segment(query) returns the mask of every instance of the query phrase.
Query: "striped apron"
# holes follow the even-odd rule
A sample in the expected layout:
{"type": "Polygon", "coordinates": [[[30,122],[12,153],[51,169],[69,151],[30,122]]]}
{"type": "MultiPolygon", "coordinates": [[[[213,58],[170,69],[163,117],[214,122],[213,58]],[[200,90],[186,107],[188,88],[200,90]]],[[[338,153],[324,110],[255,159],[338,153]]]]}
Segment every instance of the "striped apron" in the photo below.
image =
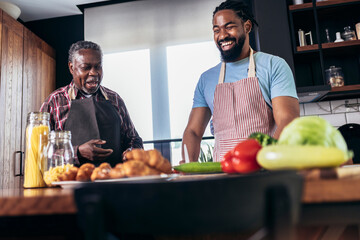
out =
{"type": "Polygon", "coordinates": [[[219,81],[214,94],[214,102],[213,123],[215,140],[214,155],[214,161],[221,161],[222,156],[228,151],[232,149],[236,144],[245,139],[253,132],[261,132],[272,136],[276,129],[275,122],[272,111],[266,102],[262,94],[256,75],[254,58],[252,49],[250,48],[249,64],[248,77],[232,83],[224,83],[226,64],[223,62],[221,66],[219,81]]]}

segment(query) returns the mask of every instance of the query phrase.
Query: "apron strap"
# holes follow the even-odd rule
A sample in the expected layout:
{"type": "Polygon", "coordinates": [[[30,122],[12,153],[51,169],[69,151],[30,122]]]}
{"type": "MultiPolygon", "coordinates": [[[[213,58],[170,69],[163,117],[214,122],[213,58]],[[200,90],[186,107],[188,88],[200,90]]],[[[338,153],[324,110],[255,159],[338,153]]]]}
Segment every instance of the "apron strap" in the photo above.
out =
{"type": "Polygon", "coordinates": [[[253,50],[250,46],[250,50],[249,65],[248,74],[248,78],[255,77],[256,77],[255,65],[253,53],[253,50]]]}
{"type": "Polygon", "coordinates": [[[221,65],[220,73],[219,77],[218,84],[220,84],[224,82],[225,76],[226,63],[224,62],[222,62],[221,65]]]}
{"type": "MultiPolygon", "coordinates": [[[[75,83],[73,86],[69,88],[68,93],[70,100],[74,100],[76,99],[75,88],[75,83]]],[[[104,97],[106,99],[104,100],[109,100],[107,95],[106,92],[105,93],[101,87],[99,87],[100,91],[104,97]]]]}
{"type": "MultiPolygon", "coordinates": [[[[256,75],[255,64],[253,53],[253,50],[250,46],[249,66],[248,71],[248,78],[257,76],[256,75]]],[[[226,64],[225,62],[222,62],[220,72],[218,83],[219,84],[223,83],[225,78],[226,64]]]]}
{"type": "Polygon", "coordinates": [[[74,85],[73,86],[69,88],[68,93],[70,100],[75,100],[76,96],[75,92],[74,85]]]}

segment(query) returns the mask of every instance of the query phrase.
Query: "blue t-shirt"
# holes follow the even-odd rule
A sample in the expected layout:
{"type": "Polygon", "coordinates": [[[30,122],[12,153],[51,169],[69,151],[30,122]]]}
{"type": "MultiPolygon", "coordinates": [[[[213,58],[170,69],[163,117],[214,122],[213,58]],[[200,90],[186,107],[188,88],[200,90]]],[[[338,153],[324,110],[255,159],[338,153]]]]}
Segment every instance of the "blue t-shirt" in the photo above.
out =
{"type": "MultiPolygon", "coordinates": [[[[271,99],[280,96],[288,96],[298,98],[297,96],[295,84],[292,72],[285,60],[279,57],[261,52],[257,52],[254,54],[254,58],[256,69],[256,76],[259,80],[259,85],[264,98],[268,105],[272,108],[271,99]]],[[[202,107],[209,107],[213,114],[213,104],[215,88],[218,83],[221,65],[221,62],[219,64],[203,73],[198,82],[195,90],[193,102],[193,108],[202,107]]],[[[225,77],[224,82],[235,82],[248,77],[247,76],[248,73],[249,57],[236,62],[226,63],[225,77]]]]}

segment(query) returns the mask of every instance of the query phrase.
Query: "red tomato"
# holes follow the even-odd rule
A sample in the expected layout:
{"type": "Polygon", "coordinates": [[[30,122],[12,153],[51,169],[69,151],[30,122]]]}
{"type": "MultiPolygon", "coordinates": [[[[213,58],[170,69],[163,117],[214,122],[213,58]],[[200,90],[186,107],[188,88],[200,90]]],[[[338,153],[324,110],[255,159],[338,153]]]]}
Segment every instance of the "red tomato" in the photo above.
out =
{"type": "Polygon", "coordinates": [[[226,153],[223,157],[221,161],[221,167],[223,171],[223,172],[230,173],[236,173],[236,172],[233,167],[232,164],[232,152],[230,151],[226,153]]]}
{"type": "Polygon", "coordinates": [[[248,173],[256,171],[260,169],[261,168],[259,164],[257,163],[256,156],[259,150],[262,148],[258,141],[254,139],[247,139],[237,144],[233,150],[232,165],[235,170],[240,173],[248,173]]]}

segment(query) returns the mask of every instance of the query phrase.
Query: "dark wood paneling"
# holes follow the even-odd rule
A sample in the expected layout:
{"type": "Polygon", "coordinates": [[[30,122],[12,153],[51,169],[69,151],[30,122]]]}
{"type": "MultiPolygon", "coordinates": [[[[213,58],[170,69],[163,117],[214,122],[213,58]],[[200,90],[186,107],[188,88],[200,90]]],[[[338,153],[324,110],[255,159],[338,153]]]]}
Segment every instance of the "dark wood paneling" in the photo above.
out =
{"type": "MultiPolygon", "coordinates": [[[[84,22],[83,15],[75,15],[73,16],[69,16],[35,21],[29,22],[24,23],[27,28],[42,39],[56,51],[56,55],[55,59],[57,64],[56,65],[56,88],[69,84],[72,79],[72,77],[68,69],[68,51],[71,44],[80,40],[84,40],[84,22]]],[[[47,53],[49,56],[53,56],[51,54],[47,53]]]]}

